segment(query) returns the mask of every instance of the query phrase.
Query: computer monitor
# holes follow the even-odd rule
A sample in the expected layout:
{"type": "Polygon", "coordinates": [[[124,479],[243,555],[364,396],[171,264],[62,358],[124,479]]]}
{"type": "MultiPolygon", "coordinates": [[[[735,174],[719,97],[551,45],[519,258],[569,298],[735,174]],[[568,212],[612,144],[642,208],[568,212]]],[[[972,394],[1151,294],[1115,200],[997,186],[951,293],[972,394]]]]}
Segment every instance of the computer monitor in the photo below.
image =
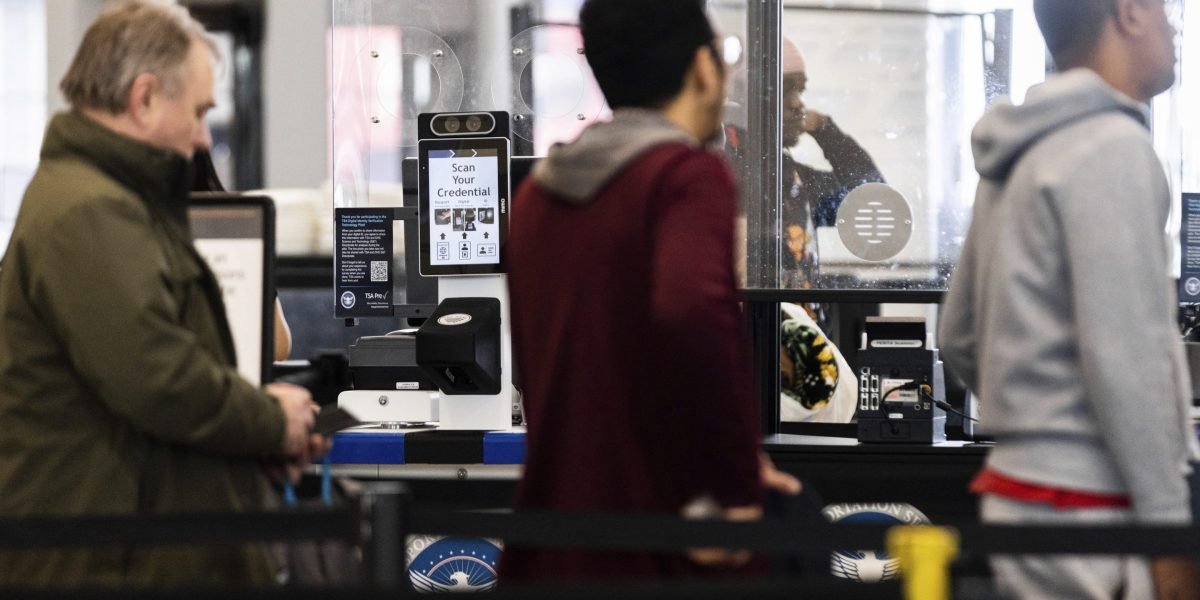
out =
{"type": "Polygon", "coordinates": [[[236,349],[238,372],[255,386],[269,382],[273,358],[275,289],[274,284],[275,236],[275,216],[273,202],[269,197],[222,193],[195,193],[191,196],[189,215],[196,248],[207,262],[221,286],[227,316],[236,349]]]}

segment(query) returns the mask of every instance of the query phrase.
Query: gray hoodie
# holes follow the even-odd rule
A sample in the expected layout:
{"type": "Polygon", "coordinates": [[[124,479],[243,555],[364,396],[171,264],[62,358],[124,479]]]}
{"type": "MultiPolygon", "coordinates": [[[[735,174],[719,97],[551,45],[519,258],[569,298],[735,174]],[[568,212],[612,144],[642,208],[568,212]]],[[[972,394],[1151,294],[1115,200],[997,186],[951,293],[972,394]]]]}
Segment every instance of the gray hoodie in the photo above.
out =
{"type": "Polygon", "coordinates": [[[976,166],[981,176],[970,230],[946,300],[938,337],[946,362],[980,398],[983,426],[996,434],[998,443],[986,462],[990,468],[1013,479],[1064,489],[1130,495],[1136,521],[1180,524],[1191,519],[1184,477],[1196,443],[1189,424],[1190,387],[1175,317],[1175,296],[1168,272],[1168,242],[1165,232],[1170,200],[1168,186],[1148,133],[1145,108],[1110,87],[1093,71],[1080,69],[1064,73],[1031,90],[1023,106],[1001,105],[982,118],[972,134],[976,166]]]}
{"type": "Polygon", "coordinates": [[[696,139],[667,119],[661,111],[628,108],[615,110],[611,121],[594,124],[585,129],[576,141],[566,144],[554,144],[546,157],[534,166],[533,177],[539,185],[567,202],[582,204],[589,203],[607,183],[633,161],[654,147],[667,143],[681,143],[697,145],[696,139]]]}

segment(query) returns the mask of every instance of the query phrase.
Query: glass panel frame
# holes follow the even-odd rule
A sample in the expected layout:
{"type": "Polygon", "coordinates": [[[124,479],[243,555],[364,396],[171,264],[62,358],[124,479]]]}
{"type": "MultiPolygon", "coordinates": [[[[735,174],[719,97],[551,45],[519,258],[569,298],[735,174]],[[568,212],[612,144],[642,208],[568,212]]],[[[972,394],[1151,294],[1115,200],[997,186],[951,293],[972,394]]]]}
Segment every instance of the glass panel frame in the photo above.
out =
{"type": "Polygon", "coordinates": [[[582,0],[334,0],[330,33],[333,183],[334,207],[399,205],[398,191],[405,183],[401,162],[416,155],[416,117],[420,112],[501,111],[510,112],[515,156],[543,155],[553,143],[573,139],[586,126],[611,115],[587,65],[574,16],[582,0]]]}
{"type": "MultiPolygon", "coordinates": [[[[764,189],[752,194],[744,181],[744,194],[776,205],[773,211],[747,204],[748,215],[761,215],[746,244],[760,252],[749,251],[747,289],[884,290],[943,290],[969,221],[976,180],[968,142],[970,129],[987,106],[1010,92],[1013,75],[1012,45],[1013,17],[1009,2],[786,2],[780,3],[780,71],[788,70],[788,49],[804,45],[802,62],[806,62],[809,88],[802,96],[804,104],[819,108],[842,133],[835,142],[853,144],[878,165],[879,174],[905,197],[913,218],[911,238],[893,258],[858,257],[847,249],[853,246],[853,221],[836,212],[847,195],[867,180],[838,178],[845,165],[832,165],[811,133],[800,136],[800,143],[784,150],[777,179],[778,197],[764,189]],[[821,188],[824,179],[833,179],[837,188],[821,188]],[[807,186],[816,190],[797,192],[807,186]]],[[[786,74],[777,85],[791,96],[781,99],[779,120],[758,126],[780,128],[779,143],[790,145],[788,102],[796,103],[786,74]]],[[[776,132],[762,129],[749,135],[773,138],[776,132]]]]}

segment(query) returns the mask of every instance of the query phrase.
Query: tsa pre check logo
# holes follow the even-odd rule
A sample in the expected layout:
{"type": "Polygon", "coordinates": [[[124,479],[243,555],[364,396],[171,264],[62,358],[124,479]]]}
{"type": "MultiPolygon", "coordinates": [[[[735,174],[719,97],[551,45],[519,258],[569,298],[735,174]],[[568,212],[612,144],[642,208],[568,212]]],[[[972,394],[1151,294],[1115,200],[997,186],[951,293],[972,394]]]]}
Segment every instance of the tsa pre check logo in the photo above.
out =
{"type": "Polygon", "coordinates": [[[356,303],[356,298],[355,294],[351,291],[345,291],[340,298],[340,302],[344,309],[348,309],[352,308],[356,303]]]}
{"type": "Polygon", "coordinates": [[[486,539],[456,538],[445,538],[431,544],[420,551],[410,564],[409,573],[414,589],[420,592],[481,592],[493,589],[497,582],[497,564],[501,550],[486,539]]]}

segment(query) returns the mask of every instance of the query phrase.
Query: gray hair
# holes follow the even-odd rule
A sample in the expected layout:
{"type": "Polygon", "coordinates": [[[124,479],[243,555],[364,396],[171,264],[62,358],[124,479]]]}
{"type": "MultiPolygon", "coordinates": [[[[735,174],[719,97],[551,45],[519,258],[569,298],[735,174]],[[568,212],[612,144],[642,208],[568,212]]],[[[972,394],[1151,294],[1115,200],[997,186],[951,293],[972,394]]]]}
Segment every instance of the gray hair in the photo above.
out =
{"type": "Polygon", "coordinates": [[[72,107],[104,110],[112,114],[120,114],[128,109],[128,95],[135,79],[143,73],[155,74],[163,84],[165,93],[172,98],[183,90],[183,67],[193,41],[203,43],[215,57],[218,53],[217,47],[200,23],[191,17],[187,10],[172,0],[127,0],[106,8],[89,27],[59,87],[72,107]]]}

